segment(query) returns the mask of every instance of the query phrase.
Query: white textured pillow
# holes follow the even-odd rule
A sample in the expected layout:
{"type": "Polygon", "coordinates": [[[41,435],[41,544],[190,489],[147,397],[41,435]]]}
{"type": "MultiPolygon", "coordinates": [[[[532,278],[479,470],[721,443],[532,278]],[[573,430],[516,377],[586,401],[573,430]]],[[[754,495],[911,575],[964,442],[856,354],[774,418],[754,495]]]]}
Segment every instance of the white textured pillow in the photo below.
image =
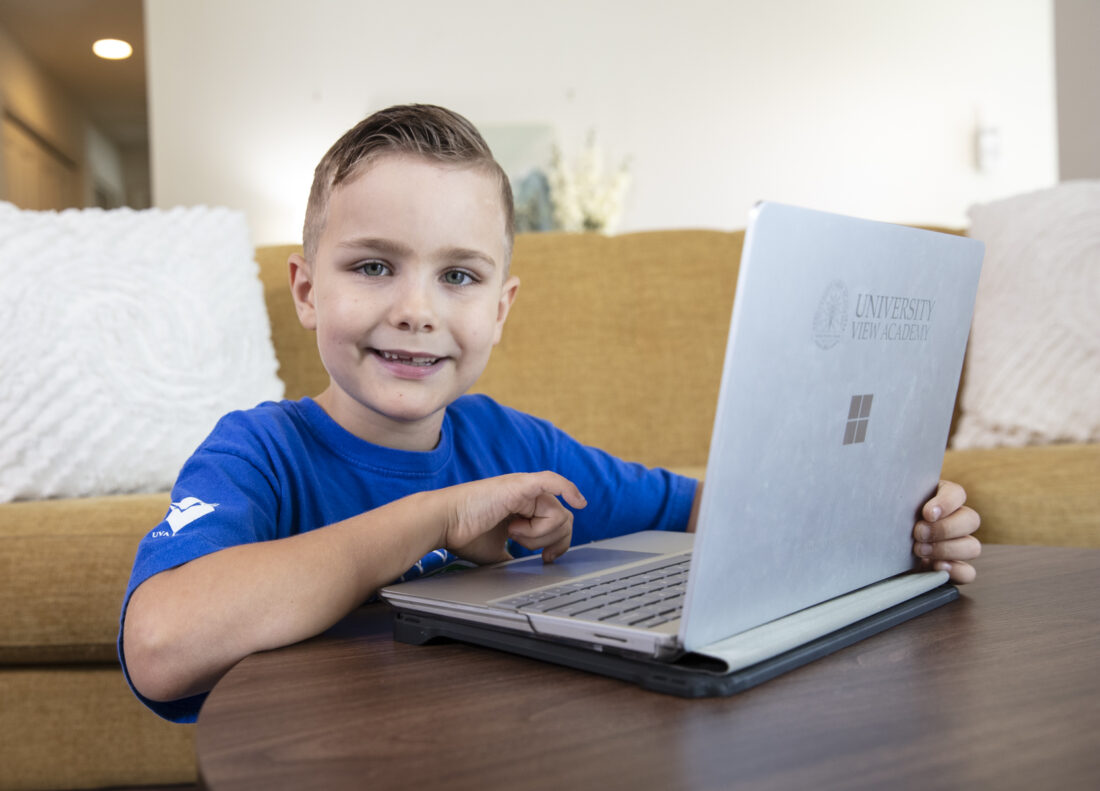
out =
{"type": "Polygon", "coordinates": [[[0,202],[0,501],[168,490],[183,463],[225,412],[282,397],[263,294],[244,216],[235,210],[202,208],[137,211],[68,210],[61,213],[24,211],[0,202]]]}
{"type": "Polygon", "coordinates": [[[1100,441],[1100,185],[1100,181],[1074,181],[1045,190],[970,208],[971,236],[986,242],[986,253],[977,298],[961,397],[961,415],[952,444],[957,448],[1100,441]]]}

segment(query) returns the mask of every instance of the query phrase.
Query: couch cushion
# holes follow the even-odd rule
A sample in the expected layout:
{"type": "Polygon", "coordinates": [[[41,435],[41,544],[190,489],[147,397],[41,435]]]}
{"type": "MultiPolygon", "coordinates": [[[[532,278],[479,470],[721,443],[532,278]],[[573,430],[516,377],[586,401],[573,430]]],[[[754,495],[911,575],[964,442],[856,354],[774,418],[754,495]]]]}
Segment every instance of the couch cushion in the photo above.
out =
{"type": "Polygon", "coordinates": [[[170,497],[165,493],[0,504],[0,611],[6,613],[0,621],[0,664],[99,661],[117,663],[116,644],[121,604],[139,540],[166,515],[170,497]]]}
{"type": "Polygon", "coordinates": [[[985,543],[1100,547],[1100,443],[947,451],[941,477],[961,483],[968,492],[968,504],[979,512],[983,523],[976,536],[985,543]]]}
{"type": "Polygon", "coordinates": [[[282,396],[251,245],[243,214],[225,209],[119,210],[24,211],[0,203],[0,258],[4,287],[0,292],[0,413],[6,417],[0,435],[0,501],[166,490],[182,464],[225,412],[282,396]]]}
{"type": "Polygon", "coordinates": [[[968,350],[966,375],[960,393],[961,416],[951,444],[956,448],[1012,446],[1058,442],[1100,442],[1100,316],[1095,301],[1100,292],[1100,180],[1096,181],[1065,182],[1052,188],[972,207],[970,235],[987,243],[968,350]]]}
{"type": "Polygon", "coordinates": [[[524,234],[517,236],[511,271],[523,281],[500,342],[474,391],[489,393],[500,402],[549,420],[578,439],[629,460],[661,466],[704,466],[707,457],[744,233],[709,231],[656,231],[608,237],[596,234],[524,234]]]}
{"type": "Polygon", "coordinates": [[[285,385],[285,398],[294,399],[317,395],[327,387],[330,378],[320,362],[315,333],[302,327],[298,320],[289,287],[288,257],[294,253],[301,253],[301,245],[259,247],[256,252],[267,308],[271,323],[272,340],[279,363],[279,375],[285,385]]]}

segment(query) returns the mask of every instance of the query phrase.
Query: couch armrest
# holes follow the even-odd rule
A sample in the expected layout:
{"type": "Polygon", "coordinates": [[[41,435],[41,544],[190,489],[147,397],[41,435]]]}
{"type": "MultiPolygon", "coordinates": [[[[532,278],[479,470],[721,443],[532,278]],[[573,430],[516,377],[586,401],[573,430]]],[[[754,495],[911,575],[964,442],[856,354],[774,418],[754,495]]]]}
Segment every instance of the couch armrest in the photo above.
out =
{"type": "Polygon", "coordinates": [[[968,504],[980,513],[982,525],[977,535],[984,543],[1100,547],[1100,444],[1057,445],[963,450],[949,450],[945,455],[942,477],[960,483],[968,492],[968,504]]]}

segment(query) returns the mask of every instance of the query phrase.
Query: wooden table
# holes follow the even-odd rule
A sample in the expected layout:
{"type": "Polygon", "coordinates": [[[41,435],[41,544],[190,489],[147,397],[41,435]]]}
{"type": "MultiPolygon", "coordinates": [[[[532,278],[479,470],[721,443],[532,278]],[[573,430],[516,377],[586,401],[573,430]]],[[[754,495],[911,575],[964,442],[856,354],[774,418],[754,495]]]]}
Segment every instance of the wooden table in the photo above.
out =
{"type": "Polygon", "coordinates": [[[367,606],[318,639],[243,659],[214,689],[198,719],[197,748],[201,778],[209,789],[577,789],[939,789],[1100,789],[1100,550],[989,546],[979,562],[980,577],[954,603],[732,698],[685,700],[642,690],[625,683],[485,649],[456,644],[416,647],[393,643],[388,609],[381,605],[367,606]]]}

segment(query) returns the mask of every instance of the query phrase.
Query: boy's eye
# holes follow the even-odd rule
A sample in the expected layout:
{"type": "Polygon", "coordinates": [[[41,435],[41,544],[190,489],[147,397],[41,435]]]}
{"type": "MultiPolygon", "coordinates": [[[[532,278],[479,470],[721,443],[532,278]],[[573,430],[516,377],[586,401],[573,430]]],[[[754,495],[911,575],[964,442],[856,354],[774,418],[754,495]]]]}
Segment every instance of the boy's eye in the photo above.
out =
{"type": "Polygon", "coordinates": [[[388,268],[384,263],[377,261],[368,261],[359,265],[358,270],[364,274],[371,277],[379,277],[388,273],[388,268]]]}
{"type": "Polygon", "coordinates": [[[462,270],[450,270],[443,274],[443,279],[446,284],[459,286],[472,284],[477,280],[469,273],[462,270]]]}

